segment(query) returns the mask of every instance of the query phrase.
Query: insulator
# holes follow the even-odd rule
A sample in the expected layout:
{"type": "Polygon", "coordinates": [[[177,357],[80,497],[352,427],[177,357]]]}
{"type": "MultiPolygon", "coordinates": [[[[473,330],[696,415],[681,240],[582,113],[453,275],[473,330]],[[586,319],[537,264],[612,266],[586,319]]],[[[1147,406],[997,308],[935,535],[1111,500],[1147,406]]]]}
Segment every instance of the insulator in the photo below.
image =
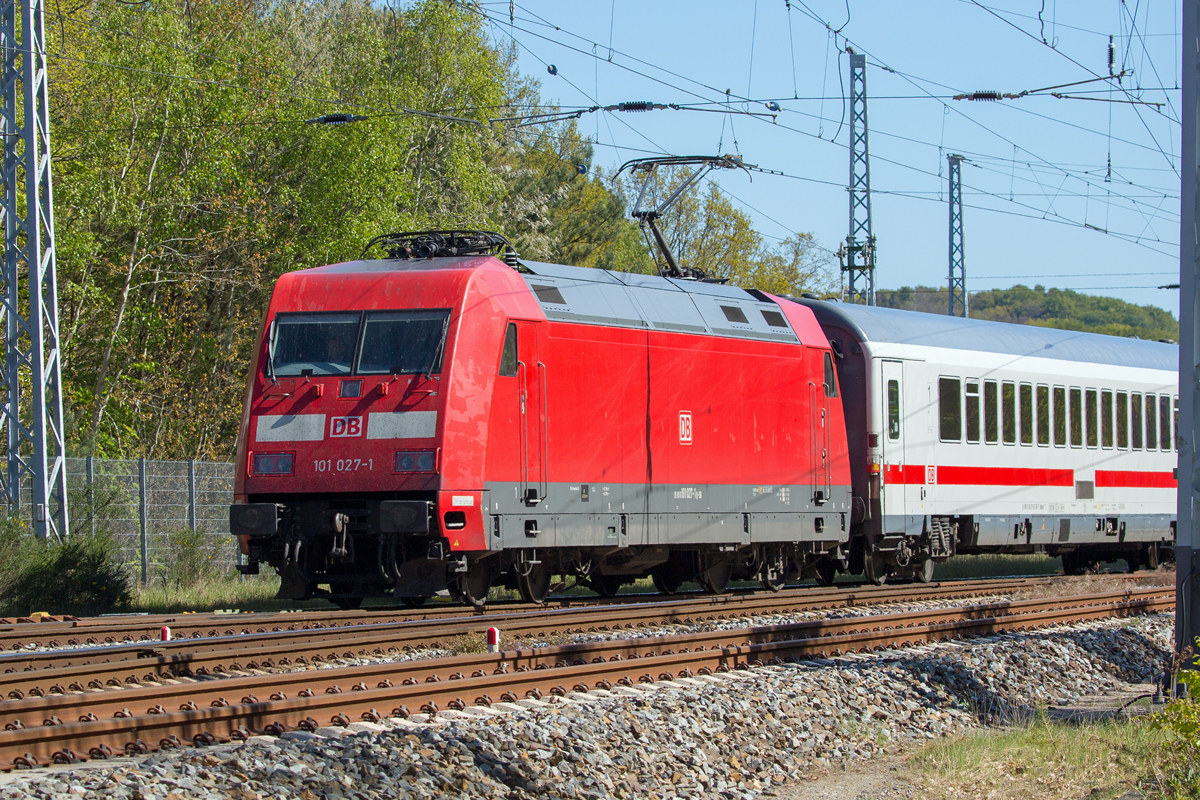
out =
{"type": "Polygon", "coordinates": [[[547,70],[550,75],[557,75],[557,68],[555,64],[551,64],[547,66],[547,70]]]}
{"type": "Polygon", "coordinates": [[[1108,49],[1108,67],[1110,77],[1113,73],[1113,70],[1115,59],[1114,38],[1110,34],[1109,38],[1108,49]]]}
{"type": "Polygon", "coordinates": [[[971,93],[966,98],[971,101],[984,101],[993,102],[1001,99],[1001,93],[994,90],[985,90],[971,93]]]}
{"type": "Polygon", "coordinates": [[[618,110],[625,112],[644,112],[650,110],[653,104],[649,101],[634,101],[632,102],[623,102],[618,105],[618,110]]]}

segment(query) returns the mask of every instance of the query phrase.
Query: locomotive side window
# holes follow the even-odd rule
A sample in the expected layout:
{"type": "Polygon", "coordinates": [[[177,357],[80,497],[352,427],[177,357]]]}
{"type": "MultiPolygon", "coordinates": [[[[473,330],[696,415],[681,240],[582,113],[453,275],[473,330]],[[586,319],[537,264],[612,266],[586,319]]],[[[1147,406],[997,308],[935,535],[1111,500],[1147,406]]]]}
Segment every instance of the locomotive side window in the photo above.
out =
{"type": "Polygon", "coordinates": [[[1086,423],[1087,447],[1092,448],[1096,448],[1098,444],[1098,424],[1097,401],[1097,391],[1093,389],[1088,389],[1085,393],[1086,423]]]}
{"type": "Polygon", "coordinates": [[[1143,432],[1142,396],[1138,393],[1131,394],[1132,410],[1131,426],[1132,436],[1132,450],[1141,450],[1143,446],[1143,432]]]}
{"type": "Polygon", "coordinates": [[[838,397],[838,392],[834,368],[831,353],[824,353],[824,391],[826,397],[838,397]]]}
{"type": "Polygon", "coordinates": [[[956,442],[962,439],[961,391],[961,383],[959,379],[942,377],[939,381],[939,402],[940,436],[941,440],[956,442]]]}
{"type": "Polygon", "coordinates": [[[889,440],[894,441],[899,440],[900,436],[900,397],[899,384],[897,380],[889,380],[887,386],[887,394],[888,436],[889,440]]]}
{"type": "Polygon", "coordinates": [[[361,312],[316,314],[281,314],[276,317],[270,351],[270,365],[275,376],[328,375],[345,375],[350,373],[361,319],[361,312]]]}
{"type": "Polygon", "coordinates": [[[1083,447],[1082,391],[1078,388],[1071,388],[1069,393],[1070,403],[1070,415],[1071,447],[1083,447]]]}
{"type": "Polygon", "coordinates": [[[1039,446],[1048,446],[1051,442],[1050,433],[1051,429],[1050,422],[1050,391],[1048,385],[1038,385],[1036,389],[1037,403],[1037,437],[1039,446]]]}
{"type": "Polygon", "coordinates": [[[449,311],[395,311],[367,313],[358,364],[357,374],[396,374],[435,373],[440,371],[442,356],[449,319],[449,311]]]}
{"type": "Polygon", "coordinates": [[[1113,393],[1107,389],[1101,392],[1101,446],[1110,450],[1113,446],[1113,393]]]}
{"type": "Polygon", "coordinates": [[[1062,447],[1067,445],[1067,413],[1066,390],[1062,387],[1054,387],[1054,445],[1062,447]]]}
{"type": "Polygon", "coordinates": [[[1160,395],[1160,411],[1159,415],[1160,427],[1159,445],[1162,450],[1167,451],[1172,449],[1171,423],[1172,415],[1171,397],[1166,395],[1160,395]]]}
{"type": "Polygon", "coordinates": [[[517,330],[514,323],[509,323],[506,333],[500,363],[499,376],[510,377],[517,377],[517,330]]]}
{"type": "Polygon", "coordinates": [[[985,381],[984,388],[984,399],[985,441],[989,444],[996,444],[999,439],[999,412],[998,391],[996,381],[985,381]]]}
{"type": "Polygon", "coordinates": [[[1014,382],[1003,382],[1002,387],[1003,424],[1004,444],[1016,444],[1016,388],[1014,382]]]}
{"type": "Polygon", "coordinates": [[[1129,445],[1128,437],[1129,427],[1129,414],[1128,393],[1124,392],[1118,392],[1116,396],[1116,435],[1117,447],[1120,449],[1127,449],[1129,445]]]}
{"type": "Polygon", "coordinates": [[[1145,396],[1145,445],[1147,450],[1152,450],[1157,448],[1157,428],[1155,395],[1147,393],[1145,396]]]}
{"type": "Polygon", "coordinates": [[[1031,445],[1033,441],[1034,422],[1033,413],[1033,385],[1022,383],[1020,387],[1020,440],[1022,445],[1031,445]]]}
{"type": "Polygon", "coordinates": [[[966,440],[970,443],[978,443],[980,439],[980,407],[979,382],[968,380],[966,384],[965,400],[966,406],[965,410],[966,424],[966,440]]]}

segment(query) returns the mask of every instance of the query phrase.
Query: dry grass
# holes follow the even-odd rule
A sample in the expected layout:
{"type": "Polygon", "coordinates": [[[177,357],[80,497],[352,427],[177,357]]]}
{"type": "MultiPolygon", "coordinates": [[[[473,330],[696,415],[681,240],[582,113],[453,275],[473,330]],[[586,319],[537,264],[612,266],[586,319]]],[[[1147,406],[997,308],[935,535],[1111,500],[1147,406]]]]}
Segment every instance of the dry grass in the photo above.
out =
{"type": "Polygon", "coordinates": [[[1006,577],[1031,575],[1054,574],[1062,571],[1061,559],[1042,555],[979,554],[981,555],[959,555],[935,566],[934,580],[957,580],[975,578],[1006,577]]]}
{"type": "Polygon", "coordinates": [[[1148,797],[1173,798],[1196,796],[1191,792],[1198,787],[1178,784],[1178,765],[1173,763],[1170,748],[1171,734],[1151,727],[1146,721],[1109,721],[1082,726],[1039,719],[1026,724],[999,729],[983,729],[962,737],[932,742],[910,759],[910,767],[925,797],[936,800],[967,797],[994,800],[1023,800],[1027,798],[1086,798],[1100,800],[1119,797],[1135,788],[1148,797]]]}

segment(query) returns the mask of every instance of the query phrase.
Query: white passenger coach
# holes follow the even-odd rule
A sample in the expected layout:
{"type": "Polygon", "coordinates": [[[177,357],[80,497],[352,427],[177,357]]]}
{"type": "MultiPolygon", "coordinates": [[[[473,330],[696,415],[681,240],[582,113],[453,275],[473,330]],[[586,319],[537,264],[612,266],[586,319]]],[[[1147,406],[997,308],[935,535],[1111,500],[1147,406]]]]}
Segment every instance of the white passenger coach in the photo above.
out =
{"type": "Polygon", "coordinates": [[[850,546],[843,567],[881,582],[891,575],[930,580],[934,563],[957,553],[1004,552],[1061,555],[1067,572],[1081,572],[1107,560],[1126,559],[1132,568],[1152,566],[1173,553],[1176,487],[1177,348],[1174,344],[873,307],[801,299],[813,311],[840,357],[838,371],[847,421],[855,501],[850,546]]]}

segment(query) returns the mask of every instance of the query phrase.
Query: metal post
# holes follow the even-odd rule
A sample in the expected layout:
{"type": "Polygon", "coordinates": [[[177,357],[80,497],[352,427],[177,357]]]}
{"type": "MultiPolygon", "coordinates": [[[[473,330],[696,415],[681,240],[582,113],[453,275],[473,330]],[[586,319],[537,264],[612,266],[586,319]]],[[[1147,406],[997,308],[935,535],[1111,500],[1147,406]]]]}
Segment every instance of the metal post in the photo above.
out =
{"type": "Polygon", "coordinates": [[[838,253],[842,271],[846,277],[845,302],[875,305],[875,238],[872,231],[871,210],[866,74],[866,56],[850,52],[850,149],[849,198],[849,233],[838,253]]]}
{"type": "Polygon", "coordinates": [[[1200,29],[1200,0],[1183,0],[1183,27],[1182,103],[1180,291],[1180,415],[1177,508],[1176,550],[1177,562],[1176,647],[1179,652],[1194,644],[1200,633],[1200,591],[1195,554],[1200,551],[1200,515],[1195,514],[1197,501],[1200,497],[1200,465],[1197,461],[1196,432],[1200,425],[1200,323],[1200,297],[1197,293],[1200,264],[1200,205],[1197,201],[1200,193],[1200,97],[1200,29]]]}
{"type": "Polygon", "coordinates": [[[90,530],[92,536],[94,537],[96,533],[96,503],[95,482],[94,457],[90,455],[86,458],[86,482],[87,489],[86,493],[89,510],[90,530]]]}
{"type": "Polygon", "coordinates": [[[948,315],[968,317],[968,296],[966,291],[964,233],[961,178],[962,155],[948,155],[949,171],[949,295],[948,315]]]}
{"type": "Polygon", "coordinates": [[[30,481],[30,511],[36,536],[66,539],[69,530],[62,401],[46,61],[44,0],[3,0],[0,9],[0,50],[3,54],[0,129],[4,149],[0,211],[4,218],[4,265],[0,295],[0,313],[5,339],[2,385],[5,396],[0,415],[8,468],[0,473],[0,492],[11,514],[20,514],[22,482],[30,481]],[[20,386],[29,386],[30,396],[21,403],[20,386]]]}
{"type": "Polygon", "coordinates": [[[141,562],[141,578],[143,585],[149,585],[148,554],[148,532],[147,528],[148,508],[148,500],[146,466],[146,458],[140,458],[138,462],[140,550],[141,562]]]}
{"type": "Polygon", "coordinates": [[[187,463],[188,465],[188,505],[189,509],[188,516],[190,529],[195,532],[197,527],[196,520],[197,516],[196,499],[196,486],[195,463],[195,459],[189,459],[187,463]]]}

